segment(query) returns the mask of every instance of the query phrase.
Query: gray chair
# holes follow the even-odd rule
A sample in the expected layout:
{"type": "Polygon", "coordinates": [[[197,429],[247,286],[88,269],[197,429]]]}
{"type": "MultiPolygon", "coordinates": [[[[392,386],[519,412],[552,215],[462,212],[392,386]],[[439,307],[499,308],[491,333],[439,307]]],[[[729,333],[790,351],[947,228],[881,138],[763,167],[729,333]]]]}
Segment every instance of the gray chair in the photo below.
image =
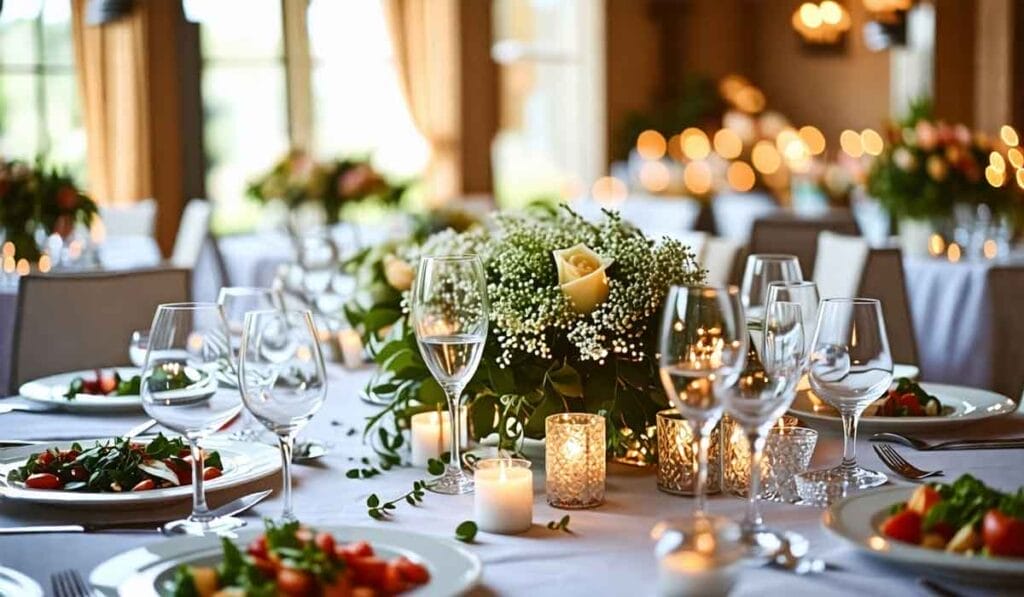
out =
{"type": "Polygon", "coordinates": [[[152,269],[109,273],[30,275],[20,281],[11,355],[10,393],[16,393],[21,384],[38,377],[75,370],[127,364],[130,338],[133,331],[150,327],[158,304],[189,301],[191,296],[189,269],[152,269]]]}
{"type": "Polygon", "coordinates": [[[1024,336],[1024,313],[1020,310],[1024,302],[1024,266],[1008,267],[993,267],[988,273],[989,292],[992,310],[992,381],[991,388],[1018,401],[1024,397],[1024,344],[1021,340],[1024,336]]]}
{"type": "Polygon", "coordinates": [[[896,363],[916,365],[920,363],[903,267],[901,252],[897,249],[871,249],[868,254],[861,277],[857,296],[877,299],[881,301],[892,356],[896,363]]]}
{"type": "Polygon", "coordinates": [[[814,270],[818,244],[818,236],[824,230],[844,235],[859,236],[859,228],[849,211],[837,210],[815,218],[803,218],[788,214],[776,214],[760,218],[754,221],[750,244],[750,253],[778,253],[795,255],[798,259],[805,276],[809,276],[814,270]]]}

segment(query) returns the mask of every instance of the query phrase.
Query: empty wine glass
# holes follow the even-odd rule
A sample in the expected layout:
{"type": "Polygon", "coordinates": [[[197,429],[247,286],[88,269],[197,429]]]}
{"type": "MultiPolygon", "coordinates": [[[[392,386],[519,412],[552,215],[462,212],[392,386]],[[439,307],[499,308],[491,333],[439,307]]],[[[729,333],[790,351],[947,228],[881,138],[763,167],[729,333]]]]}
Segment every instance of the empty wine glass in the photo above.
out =
{"type": "Polygon", "coordinates": [[[747,259],[741,286],[741,297],[748,328],[755,331],[760,329],[767,297],[768,287],[771,282],[779,281],[786,282],[796,282],[804,280],[797,256],[782,254],[751,254],[747,259]]]}
{"type": "Polygon", "coordinates": [[[763,344],[758,351],[761,365],[756,371],[744,372],[735,384],[721,389],[725,410],[743,430],[750,447],[750,477],[747,512],[741,526],[743,542],[747,545],[752,556],[759,557],[776,553],[781,543],[781,534],[766,527],[760,511],[760,477],[766,439],[771,426],[786,411],[793,400],[797,383],[801,375],[805,356],[803,324],[800,305],[777,301],[767,307],[763,324],[763,344]]]}
{"type": "Polygon", "coordinates": [[[421,354],[428,368],[445,393],[448,405],[451,430],[449,460],[444,473],[429,486],[433,491],[445,494],[462,494],[473,492],[473,480],[462,471],[459,441],[461,435],[459,411],[461,393],[478,367],[487,335],[488,325],[487,283],[483,266],[478,257],[471,255],[422,257],[413,289],[411,320],[421,354]]]}
{"type": "Polygon", "coordinates": [[[284,504],[281,519],[285,521],[295,520],[292,505],[292,485],[291,468],[296,435],[320,409],[326,397],[326,373],[313,319],[309,311],[271,309],[246,313],[240,351],[238,378],[245,406],[257,420],[278,437],[282,460],[284,504]]]}
{"type": "Polygon", "coordinates": [[[769,283],[765,304],[768,309],[774,302],[787,302],[799,305],[803,324],[804,349],[804,356],[809,355],[816,327],[820,301],[818,289],[816,283],[811,281],[802,281],[784,282],[776,281],[769,283]]]}
{"type": "Polygon", "coordinates": [[[709,436],[722,414],[721,390],[736,382],[745,361],[748,339],[737,290],[733,287],[677,287],[670,288],[664,308],[659,339],[661,381],[672,404],[689,422],[697,444],[698,462],[695,492],[695,514],[702,517],[706,511],[705,485],[707,477],[709,436]]]}
{"type": "Polygon", "coordinates": [[[847,490],[871,488],[883,484],[887,479],[885,474],[857,466],[855,448],[857,429],[860,417],[867,406],[889,388],[893,378],[893,363],[880,302],[874,299],[858,298],[833,298],[822,301],[816,331],[809,360],[809,378],[812,389],[817,396],[837,409],[842,419],[844,434],[843,457],[841,464],[836,468],[808,472],[798,476],[798,482],[825,486],[827,496],[844,495],[847,490]]]}
{"type": "Polygon", "coordinates": [[[200,441],[220,428],[238,414],[242,406],[237,388],[224,386],[218,382],[224,371],[234,372],[227,326],[220,307],[213,303],[179,303],[159,305],[150,330],[148,348],[141,374],[141,392],[144,408],[148,415],[164,426],[183,435],[189,443],[192,460],[193,507],[190,517],[164,525],[165,532],[196,534],[214,534],[242,526],[245,522],[234,518],[214,518],[207,507],[203,482],[204,456],[200,441]]]}
{"type": "Polygon", "coordinates": [[[144,330],[137,330],[133,332],[130,340],[129,351],[129,361],[136,367],[141,367],[144,365],[149,341],[149,329],[144,330]]]}

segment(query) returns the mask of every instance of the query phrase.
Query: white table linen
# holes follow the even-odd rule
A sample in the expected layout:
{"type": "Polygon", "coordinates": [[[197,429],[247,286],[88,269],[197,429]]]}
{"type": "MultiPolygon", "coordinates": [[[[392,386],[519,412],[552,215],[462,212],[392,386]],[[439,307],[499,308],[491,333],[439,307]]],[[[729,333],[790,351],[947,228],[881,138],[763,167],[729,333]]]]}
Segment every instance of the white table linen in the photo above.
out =
{"type": "MultiPolygon", "coordinates": [[[[567,512],[549,507],[544,498],[543,463],[534,463],[534,527],[519,537],[479,533],[476,544],[465,546],[484,562],[483,582],[474,595],[648,595],[653,593],[656,568],[648,531],[662,517],[690,513],[693,501],[657,491],[653,470],[610,465],[605,503],[597,509],[567,512]],[[571,534],[547,530],[545,523],[571,513],[571,534]]],[[[372,455],[357,433],[347,434],[375,409],[359,401],[356,394],[369,377],[369,370],[350,374],[329,365],[330,388],[326,405],[303,435],[336,442],[333,452],[316,465],[295,468],[295,509],[301,519],[311,524],[384,525],[451,539],[459,522],[472,518],[473,497],[428,494],[420,507],[401,504],[390,522],[375,522],[366,515],[365,499],[373,492],[388,500],[410,490],[413,481],[427,477],[424,472],[403,467],[368,480],[347,480],[343,471],[358,464],[358,458],[372,455]]],[[[769,568],[744,569],[733,595],[811,594],[822,595],[914,594],[919,572],[889,566],[857,552],[822,529],[820,509],[769,503],[764,509],[770,525],[803,533],[810,540],[813,552],[838,568],[821,575],[801,576],[769,568]]],[[[53,572],[72,566],[86,573],[103,560],[125,550],[162,540],[156,535],[106,533],[85,534],[0,536],[0,561],[47,585],[53,572]]],[[[0,416],[3,438],[68,438],[78,436],[107,436],[120,433],[142,419],[142,415],[93,417],[52,414],[13,413],[0,416]]],[[[1019,450],[981,452],[909,453],[907,457],[924,468],[942,467],[950,481],[966,471],[1007,490],[1024,484],[1024,467],[1019,466],[1019,450]]],[[[145,516],[151,513],[83,512],[0,502],[0,526],[62,521],[103,520],[145,516]]],[[[834,465],[841,455],[841,437],[823,434],[814,458],[814,466],[834,465]]],[[[716,496],[710,500],[711,512],[739,518],[745,503],[736,497],[716,496]]],[[[986,425],[989,434],[1005,436],[1024,433],[1024,417],[1015,416],[986,425]]],[[[250,524],[259,525],[259,516],[277,516],[281,498],[276,493],[249,516],[250,524]]],[[[876,468],[881,466],[863,440],[858,449],[863,464],[876,468]]],[[[957,589],[980,595],[984,590],[942,582],[957,589]]],[[[216,505],[228,498],[216,493],[210,502],[216,505]]],[[[975,428],[961,432],[977,434],[986,430],[975,428]]],[[[171,515],[175,512],[162,511],[153,515],[171,515]]]]}

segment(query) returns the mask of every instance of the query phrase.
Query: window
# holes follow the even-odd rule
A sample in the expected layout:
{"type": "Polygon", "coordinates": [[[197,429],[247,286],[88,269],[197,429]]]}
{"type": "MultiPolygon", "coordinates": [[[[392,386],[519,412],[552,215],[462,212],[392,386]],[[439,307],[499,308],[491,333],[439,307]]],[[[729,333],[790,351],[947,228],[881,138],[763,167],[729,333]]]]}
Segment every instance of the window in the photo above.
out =
{"type": "Polygon", "coordinates": [[[0,156],[33,160],[39,155],[54,165],[68,168],[80,184],[86,184],[86,139],[75,73],[72,41],[70,0],[5,0],[0,15],[0,156]]]}

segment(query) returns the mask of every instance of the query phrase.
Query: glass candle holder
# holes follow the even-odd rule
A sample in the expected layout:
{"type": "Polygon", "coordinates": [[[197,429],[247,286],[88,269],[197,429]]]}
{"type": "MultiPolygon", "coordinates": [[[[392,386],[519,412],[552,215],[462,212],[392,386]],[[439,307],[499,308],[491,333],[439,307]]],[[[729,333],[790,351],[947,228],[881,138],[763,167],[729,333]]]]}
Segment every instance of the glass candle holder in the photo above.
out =
{"type": "Polygon", "coordinates": [[[656,541],[655,554],[658,561],[656,594],[665,597],[703,597],[728,595],[738,579],[743,566],[743,559],[746,549],[740,539],[741,535],[739,525],[728,518],[716,516],[706,516],[694,518],[674,519],[658,524],[651,534],[656,541]]]}
{"type": "MultiPolygon", "coordinates": [[[[413,415],[410,420],[410,428],[411,464],[416,467],[427,467],[430,459],[440,458],[449,448],[450,422],[447,413],[436,411],[429,411],[413,415]]],[[[468,446],[467,413],[467,407],[463,406],[459,410],[460,422],[460,438],[461,446],[468,446]]]]}
{"type": "Polygon", "coordinates": [[[605,445],[605,419],[601,415],[577,413],[563,413],[546,417],[546,490],[548,503],[556,508],[577,509],[595,507],[604,501],[606,468],[605,445]]]}
{"type": "MultiPolygon", "coordinates": [[[[762,462],[762,498],[774,501],[780,501],[786,498],[779,494],[782,485],[792,490],[788,495],[793,495],[792,476],[804,470],[789,472],[797,468],[801,460],[805,469],[810,460],[817,437],[816,431],[795,427],[800,422],[794,417],[785,414],[771,429],[767,438],[764,458],[762,462]],[[796,429],[803,429],[799,432],[792,432],[796,429]]],[[[727,415],[722,422],[725,458],[722,463],[723,490],[738,496],[746,497],[749,489],[750,473],[750,458],[749,445],[742,427],[727,415]]]]}
{"type": "MultiPolygon", "coordinates": [[[[694,435],[688,423],[676,409],[668,409],[656,413],[658,449],[657,484],[659,489],[668,493],[683,495],[693,495],[696,481],[697,447],[694,442],[694,435]]],[[[719,427],[715,427],[710,436],[708,474],[706,489],[707,494],[719,493],[721,489],[720,440],[719,427]]]]}
{"type": "Polygon", "coordinates": [[[513,534],[525,532],[532,526],[533,502],[533,479],[529,461],[521,459],[496,458],[477,461],[474,476],[475,489],[474,498],[474,518],[480,529],[486,532],[505,534],[513,534]]]}

